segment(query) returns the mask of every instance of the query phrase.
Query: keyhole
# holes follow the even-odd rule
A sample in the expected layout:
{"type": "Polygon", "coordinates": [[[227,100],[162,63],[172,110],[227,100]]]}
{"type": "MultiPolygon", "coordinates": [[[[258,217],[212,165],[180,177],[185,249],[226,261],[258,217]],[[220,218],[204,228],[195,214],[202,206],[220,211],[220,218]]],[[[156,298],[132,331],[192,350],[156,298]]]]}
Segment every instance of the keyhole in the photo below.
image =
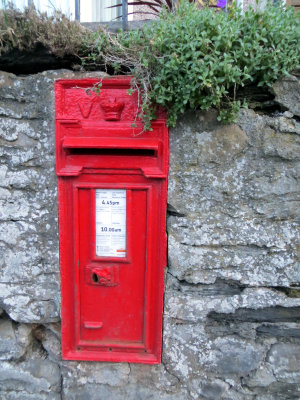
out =
{"type": "Polygon", "coordinates": [[[99,282],[99,278],[97,274],[95,273],[93,273],[92,276],[92,280],[94,283],[98,283],[99,282]]]}

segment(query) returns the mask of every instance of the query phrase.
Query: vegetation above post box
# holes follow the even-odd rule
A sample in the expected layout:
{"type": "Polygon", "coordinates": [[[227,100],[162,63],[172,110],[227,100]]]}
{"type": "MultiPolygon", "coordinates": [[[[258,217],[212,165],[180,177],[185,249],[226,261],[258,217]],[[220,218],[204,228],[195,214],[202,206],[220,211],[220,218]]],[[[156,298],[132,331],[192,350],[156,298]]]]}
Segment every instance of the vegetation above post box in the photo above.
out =
{"type": "MultiPolygon", "coordinates": [[[[102,28],[97,32],[92,33],[83,28],[73,29],[76,44],[73,51],[70,46],[63,46],[59,39],[59,27],[62,27],[62,41],[67,27],[64,17],[56,17],[46,30],[30,30],[33,16],[37,27],[36,18],[39,14],[33,12],[13,20],[13,13],[0,12],[0,55],[15,47],[21,48],[32,42],[41,43],[51,52],[59,56],[65,56],[63,48],[77,56],[84,68],[106,70],[112,73],[133,75],[132,90],[138,90],[140,101],[139,117],[143,119],[147,130],[150,126],[150,122],[155,116],[155,105],[161,105],[168,110],[168,125],[175,126],[178,115],[190,108],[207,110],[212,107],[219,109],[219,119],[225,122],[235,121],[241,106],[246,106],[246,102],[237,97],[238,88],[249,85],[269,86],[276,80],[295,68],[299,64],[300,48],[300,17],[282,5],[269,5],[263,10],[250,9],[244,13],[233,5],[227,13],[206,7],[198,9],[187,1],[181,1],[177,9],[172,12],[162,11],[158,20],[137,30],[112,34],[102,28]],[[47,29],[51,33],[47,36],[47,29]]],[[[49,24],[48,20],[43,16],[45,23],[49,24]]],[[[74,41],[67,39],[71,45],[74,41]]]]}

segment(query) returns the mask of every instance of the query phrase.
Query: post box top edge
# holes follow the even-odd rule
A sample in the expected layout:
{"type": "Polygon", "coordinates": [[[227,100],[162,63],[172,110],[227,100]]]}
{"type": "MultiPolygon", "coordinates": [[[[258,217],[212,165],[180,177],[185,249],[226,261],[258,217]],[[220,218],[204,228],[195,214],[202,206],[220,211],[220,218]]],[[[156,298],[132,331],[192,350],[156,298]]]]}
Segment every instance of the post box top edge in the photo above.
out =
{"type": "Polygon", "coordinates": [[[77,88],[84,87],[88,87],[92,85],[97,83],[101,83],[104,88],[108,87],[125,88],[130,88],[131,80],[134,78],[131,76],[124,76],[118,75],[120,76],[99,77],[95,77],[72,79],[59,79],[55,81],[55,86],[62,86],[66,88],[79,87],[77,88]]]}

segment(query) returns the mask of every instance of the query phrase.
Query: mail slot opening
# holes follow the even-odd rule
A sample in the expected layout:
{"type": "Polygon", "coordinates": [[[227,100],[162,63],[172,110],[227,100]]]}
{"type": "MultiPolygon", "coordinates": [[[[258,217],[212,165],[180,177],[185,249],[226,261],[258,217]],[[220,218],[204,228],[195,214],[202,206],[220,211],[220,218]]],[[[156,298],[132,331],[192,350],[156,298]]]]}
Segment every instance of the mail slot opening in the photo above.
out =
{"type": "Polygon", "coordinates": [[[129,156],[152,157],[157,157],[157,152],[153,149],[111,149],[91,148],[71,148],[67,150],[70,155],[82,155],[87,156],[85,155],[102,156],[129,156]]]}

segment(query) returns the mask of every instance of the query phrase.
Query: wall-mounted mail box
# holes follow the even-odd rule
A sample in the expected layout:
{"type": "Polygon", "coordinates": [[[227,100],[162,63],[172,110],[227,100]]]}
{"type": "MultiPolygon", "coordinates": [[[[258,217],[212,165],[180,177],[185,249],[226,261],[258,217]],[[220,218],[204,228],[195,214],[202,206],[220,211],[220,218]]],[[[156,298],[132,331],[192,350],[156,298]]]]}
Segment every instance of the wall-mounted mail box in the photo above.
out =
{"type": "Polygon", "coordinates": [[[164,270],[166,263],[166,213],[168,158],[168,134],[163,113],[152,124],[152,131],[140,133],[143,125],[138,121],[133,133],[132,125],[138,108],[137,96],[127,94],[130,87],[130,77],[103,78],[100,95],[87,90],[100,81],[95,79],[73,80],[58,80],[55,85],[56,107],[56,147],[59,205],[59,224],[62,306],[62,332],[63,358],[71,360],[114,361],[138,362],[153,364],[160,362],[161,355],[164,270]]]}

